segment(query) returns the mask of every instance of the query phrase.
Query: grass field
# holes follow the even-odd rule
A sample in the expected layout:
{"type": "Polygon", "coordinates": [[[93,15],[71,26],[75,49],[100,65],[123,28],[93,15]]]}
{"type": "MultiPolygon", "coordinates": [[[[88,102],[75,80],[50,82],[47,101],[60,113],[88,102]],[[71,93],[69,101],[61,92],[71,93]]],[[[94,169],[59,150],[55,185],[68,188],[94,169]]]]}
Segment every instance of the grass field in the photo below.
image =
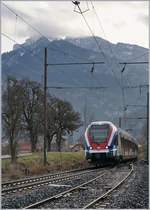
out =
{"type": "Polygon", "coordinates": [[[25,169],[29,169],[29,176],[34,175],[38,175],[47,173],[51,173],[57,171],[62,171],[67,170],[84,167],[88,165],[87,161],[85,160],[84,151],[80,152],[51,152],[47,153],[47,157],[48,163],[46,166],[43,166],[43,153],[37,153],[27,156],[23,157],[19,157],[17,160],[17,164],[12,166],[9,159],[2,160],[2,181],[4,181],[10,179],[15,179],[26,176],[27,175],[25,171],[25,169]]]}

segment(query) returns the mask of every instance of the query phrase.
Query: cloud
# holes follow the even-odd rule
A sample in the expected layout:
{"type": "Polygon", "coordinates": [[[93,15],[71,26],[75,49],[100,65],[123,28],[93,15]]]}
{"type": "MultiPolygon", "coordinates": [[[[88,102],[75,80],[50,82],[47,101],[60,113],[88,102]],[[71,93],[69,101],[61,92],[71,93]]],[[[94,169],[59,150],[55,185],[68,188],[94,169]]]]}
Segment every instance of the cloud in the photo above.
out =
{"type": "MultiPolygon", "coordinates": [[[[43,34],[46,36],[54,38],[59,38],[67,36],[75,37],[84,36],[89,36],[90,34],[89,30],[86,25],[81,15],[74,12],[74,6],[71,1],[9,1],[5,1],[5,3],[28,22],[36,28],[43,34]]],[[[138,44],[142,45],[146,45],[144,42],[145,38],[144,36],[146,28],[144,27],[140,29],[141,25],[137,20],[138,16],[139,20],[146,24],[148,23],[147,8],[148,3],[142,2],[112,2],[96,1],[93,3],[100,18],[104,29],[108,39],[112,42],[125,42],[132,43],[132,40],[135,40],[138,44]],[[142,30],[143,32],[143,36],[140,41],[139,38],[136,40],[135,33],[138,34],[138,30],[142,30]],[[130,36],[126,36],[133,27],[134,26],[134,37],[131,37],[133,33],[130,33],[130,36]]],[[[15,24],[15,16],[2,5],[2,31],[5,30],[5,32],[13,36],[14,36],[15,24]]],[[[16,27],[16,35],[19,40],[28,37],[31,37],[39,35],[32,29],[24,23],[18,17],[16,27]]],[[[93,9],[90,3],[88,6],[90,10],[84,14],[94,33],[99,36],[105,39],[102,29],[98,23],[93,10],[93,9]]],[[[81,2],[81,7],[84,11],[87,7],[86,2],[81,2]]]]}
{"type": "Polygon", "coordinates": [[[139,17],[138,15],[138,20],[141,21],[144,25],[148,26],[149,24],[149,16],[147,15],[140,15],[139,17]]]}
{"type": "MultiPolygon", "coordinates": [[[[8,7],[13,8],[14,12],[18,14],[25,19],[28,23],[32,25],[36,28],[43,34],[47,36],[58,38],[69,35],[70,36],[80,36],[85,35],[87,34],[86,29],[83,25],[80,24],[81,20],[81,17],[73,12],[73,6],[70,2],[66,2],[60,6],[60,3],[56,2],[38,2],[27,3],[24,2],[24,8],[20,3],[18,4],[15,1],[15,4],[13,5],[9,3],[8,7]],[[72,8],[68,9],[68,6],[70,7],[72,8]],[[20,8],[19,10],[19,5],[20,4],[20,8]]],[[[9,22],[9,27],[8,27],[4,23],[7,33],[14,35],[11,32],[15,30],[14,29],[16,23],[15,16],[8,9],[3,6],[3,22],[9,22]]],[[[24,34],[24,36],[32,36],[37,35],[37,33],[20,19],[18,17],[17,22],[17,34],[18,38],[22,38],[24,34]]]]}
{"type": "Polygon", "coordinates": [[[23,18],[27,19],[31,16],[29,15],[24,11],[26,10],[21,10],[18,8],[12,6],[11,4],[10,8],[8,4],[2,3],[2,8],[1,9],[2,13],[2,17],[5,18],[10,18],[10,20],[13,16],[17,16],[13,13],[15,13],[21,16],[21,17],[25,17],[23,18]],[[13,12],[12,12],[8,9],[9,8],[11,9],[12,9],[13,12]],[[8,7],[7,9],[7,5],[8,7]]]}
{"type": "Polygon", "coordinates": [[[120,21],[118,22],[113,24],[116,29],[120,29],[123,28],[128,24],[124,21],[120,21]]]}

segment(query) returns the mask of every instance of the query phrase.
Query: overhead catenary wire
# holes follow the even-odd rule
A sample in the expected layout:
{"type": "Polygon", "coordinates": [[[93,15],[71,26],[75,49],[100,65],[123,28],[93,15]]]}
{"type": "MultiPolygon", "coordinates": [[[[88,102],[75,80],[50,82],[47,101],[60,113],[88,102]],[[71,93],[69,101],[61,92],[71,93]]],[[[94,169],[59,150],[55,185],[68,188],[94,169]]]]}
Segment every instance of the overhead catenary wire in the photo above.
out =
{"type": "MultiPolygon", "coordinates": [[[[141,89],[144,88],[149,88],[149,87],[148,83],[147,85],[145,84],[143,85],[130,86],[126,86],[125,85],[124,90],[127,89],[133,89],[137,88],[140,89],[140,96],[141,94],[141,89]]],[[[138,106],[136,107],[140,106],[143,107],[141,106],[146,106],[144,105],[140,105],[136,104],[138,105],[126,105],[126,107],[131,106],[138,106]]]]}
{"type": "MultiPolygon", "coordinates": [[[[105,55],[102,50],[101,47],[98,42],[94,34],[87,21],[84,16],[82,11],[81,10],[80,6],[79,5],[80,2],[76,1],[72,2],[76,5],[74,6],[77,6],[80,12],[80,13],[84,19],[84,20],[90,31],[90,32],[95,40],[97,44],[99,51],[100,49],[103,54],[105,57],[105,55]]],[[[124,93],[123,93],[122,93],[123,97],[123,106],[125,106],[125,97],[124,93]]],[[[124,91],[122,85],[121,84],[121,88],[122,92],[125,92],[124,91]]]]}
{"type": "MultiPolygon", "coordinates": [[[[81,64],[79,65],[86,64],[104,64],[104,62],[100,61],[96,62],[91,62],[79,63],[75,62],[77,63],[53,63],[47,65],[75,65],[78,64],[77,65],[81,64]]],[[[34,56],[35,56],[32,51],[25,47],[21,45],[19,44],[21,43],[15,42],[17,41],[13,39],[9,36],[3,33],[0,33],[7,38],[15,43],[20,45],[20,47],[24,49],[25,50],[26,50],[31,54],[34,56]]],[[[137,63],[134,62],[130,63],[132,62],[128,63],[127,62],[124,64],[136,64],[136,63],[141,64],[148,63],[146,62],[135,62],[137,63]]],[[[121,63],[119,64],[123,64],[125,63],[121,63]]],[[[36,57],[35,58],[36,60],[36,57]]]]}
{"type": "MultiPolygon", "coordinates": [[[[33,50],[30,50],[26,47],[25,47],[12,38],[6,34],[2,32],[1,35],[5,37],[11,41],[19,45],[20,47],[20,48],[24,49],[24,50],[29,52],[30,54],[34,56],[34,59],[39,62],[39,61],[35,56],[32,51],[33,50]]],[[[74,63],[61,63],[55,64],[57,63],[46,64],[49,65],[56,66],[59,65],[57,66],[68,65],[79,65],[90,64],[90,65],[94,63],[92,62],[93,63],[90,62],[78,63],[72,62],[74,63]]],[[[95,63],[98,64],[104,64],[104,62],[100,61],[98,62],[94,62],[95,65],[95,63]]],[[[42,58],[38,56],[43,63],[43,60],[41,60],[42,58]]],[[[33,70],[33,69],[30,68],[30,70],[34,71],[33,70]]]]}
{"type": "MultiPolygon", "coordinates": [[[[132,62],[134,61],[130,62],[129,61],[127,62],[121,62],[119,63],[124,65],[122,70],[121,73],[121,78],[123,86],[122,90],[122,94],[124,107],[123,112],[124,110],[124,118],[126,121],[126,115],[125,117],[126,112],[125,112],[127,109],[127,105],[125,105],[125,89],[127,88],[124,88],[123,80],[122,75],[123,77],[123,71],[124,73],[127,63],[128,65],[139,64],[147,64],[150,62],[144,62],[146,61],[140,62],[132,62]]],[[[140,90],[140,96],[141,94],[141,86],[139,86],[140,90]]],[[[132,86],[127,86],[130,87],[132,86]]]]}
{"type": "Polygon", "coordinates": [[[104,64],[104,62],[102,61],[98,61],[96,62],[75,62],[61,63],[49,63],[46,65],[53,66],[57,66],[70,65],[82,65],[91,64],[89,65],[94,64],[104,64]]]}
{"type": "MultiPolygon", "coordinates": [[[[92,1],[92,0],[90,1],[94,12],[100,28],[101,28],[105,38],[107,41],[107,37],[102,24],[100,18],[97,13],[93,2],[92,1]]],[[[112,54],[113,55],[116,66],[119,70],[120,73],[121,67],[117,61],[116,57],[110,43],[108,42],[106,42],[108,47],[112,54]]],[[[121,88],[122,96],[122,101],[123,109],[124,111],[125,103],[125,94],[123,88],[123,79],[122,70],[121,73],[121,84],[122,84],[121,88]]],[[[127,79],[128,85],[129,83],[127,79]]],[[[125,116],[125,113],[124,114],[125,116]]]]}
{"type": "MultiPolygon", "coordinates": [[[[100,18],[97,13],[93,2],[91,1],[93,0],[90,1],[94,12],[99,25],[102,30],[103,33],[106,40],[107,40],[107,37],[105,32],[101,21],[100,18]]],[[[108,46],[110,50],[114,57],[115,63],[117,67],[117,69],[118,67],[120,71],[120,67],[119,64],[116,60],[116,57],[110,43],[108,42],[107,41],[108,45],[106,46],[108,46]]]]}
{"type": "MultiPolygon", "coordinates": [[[[98,15],[94,6],[94,3],[92,1],[92,0],[90,1],[94,12],[97,19],[99,25],[102,30],[103,33],[106,40],[107,40],[107,37],[105,32],[101,21],[99,16],[98,15]]],[[[108,46],[114,58],[114,59],[116,66],[119,70],[120,73],[121,67],[117,61],[116,57],[110,43],[108,42],[107,41],[108,45],[106,46],[108,46]]],[[[124,111],[125,103],[125,94],[123,89],[122,87],[121,89],[123,90],[121,90],[122,92],[122,101],[123,109],[124,111]]],[[[122,78],[123,74],[122,76],[122,70],[121,73],[121,82],[122,86],[123,87],[123,76],[122,78]]],[[[129,84],[129,82],[127,79],[127,83],[129,84]]]]}
{"type": "MultiPolygon", "coordinates": [[[[91,71],[92,74],[93,72],[94,66],[96,64],[104,64],[104,62],[98,61],[96,62],[86,62],[82,63],[78,62],[75,62],[71,63],[73,62],[63,63],[49,63],[46,65],[55,66],[61,66],[66,65],[64,66],[73,65],[83,65],[88,64],[86,65],[90,64],[91,65],[92,64],[93,65],[91,71]]],[[[119,63],[124,65],[124,68],[126,64],[138,64],[136,63],[141,64],[145,64],[146,63],[147,65],[147,62],[131,62],[133,63],[130,62],[128,63],[123,64],[125,63],[119,63]]],[[[125,95],[123,92],[123,96],[124,104],[125,104],[125,95]]],[[[98,79],[94,77],[95,80],[99,83],[97,80],[98,79]]],[[[93,74],[91,75],[94,76],[93,74]]],[[[70,70],[69,68],[68,70],[70,70]]],[[[123,89],[122,91],[124,91],[123,89]]],[[[125,105],[123,106],[125,107],[125,105]]],[[[123,85],[123,82],[122,83],[123,85]]]]}
{"type": "MultiPolygon", "coordinates": [[[[105,32],[101,21],[99,15],[98,15],[94,6],[94,3],[91,1],[93,0],[90,1],[94,11],[96,17],[98,21],[99,25],[102,30],[106,40],[107,40],[107,37],[105,32]]],[[[114,52],[113,48],[112,48],[110,43],[108,42],[107,41],[108,45],[108,46],[110,50],[114,56],[115,61],[116,59],[116,57],[114,53],[114,52]]],[[[130,61],[131,61],[141,57],[147,54],[148,53],[144,53],[144,54],[138,56],[127,61],[128,64],[130,61]]],[[[116,65],[121,64],[127,63],[125,62],[121,61],[123,62],[118,62],[116,61],[116,65]]],[[[119,68],[121,67],[119,66],[118,66],[119,68]]]]}
{"type": "Polygon", "coordinates": [[[126,107],[145,107],[147,105],[136,105],[138,104],[134,105],[133,104],[129,105],[126,105],[126,107]]]}
{"type": "MultiPolygon", "coordinates": [[[[128,64],[132,65],[133,64],[147,64],[150,62],[132,62],[134,61],[131,62],[129,61],[134,60],[140,58],[149,53],[145,53],[141,55],[129,60],[126,62],[121,62],[121,64],[124,64],[124,69],[121,70],[124,71],[125,70],[125,66],[128,64]]],[[[124,88],[123,92],[125,89],[134,88],[139,88],[140,90],[140,96],[141,94],[141,89],[145,87],[147,87],[147,85],[140,85],[138,86],[128,86],[124,87],[124,88]]],[[[128,105],[131,106],[133,105],[128,105]]],[[[139,106],[138,104],[137,106],[139,106]]],[[[126,106],[127,108],[127,105],[126,106]]]]}
{"type": "Polygon", "coordinates": [[[5,33],[2,32],[1,35],[5,37],[15,43],[19,45],[20,48],[24,49],[24,50],[29,52],[33,57],[34,55],[34,59],[36,59],[36,62],[37,60],[39,64],[39,60],[36,58],[38,57],[43,63],[42,57],[41,57],[37,55],[33,54],[33,51],[19,43],[15,40],[5,33]],[[35,57],[35,56],[36,56],[36,57],[35,57]]]}
{"type": "MultiPolygon", "coordinates": [[[[94,11],[96,17],[98,21],[99,25],[102,30],[105,37],[107,39],[106,33],[105,32],[101,21],[99,16],[96,11],[94,4],[92,1],[93,0],[90,0],[92,7],[94,11]]],[[[146,53],[144,53],[138,56],[127,61],[128,64],[129,62],[142,57],[147,54],[148,56],[148,52],[146,53]]],[[[114,56],[114,57],[116,61],[116,57],[114,53],[113,49],[109,43],[108,41],[108,46],[114,56]]],[[[122,63],[126,63],[127,62],[122,62],[122,63]]],[[[118,62],[115,63],[118,64],[118,62]]],[[[121,64],[121,62],[119,63],[121,64]]]]}
{"type": "MultiPolygon", "coordinates": [[[[12,38],[4,33],[1,33],[1,35],[5,37],[11,41],[15,43],[20,45],[20,48],[24,49],[24,50],[29,52],[29,53],[35,57],[32,58],[37,59],[35,61],[37,62],[38,60],[38,65],[39,63],[39,61],[35,56],[32,51],[31,51],[25,47],[24,47],[17,42],[12,38]]],[[[21,65],[24,69],[25,70],[27,71],[29,68],[30,72],[34,72],[34,74],[40,74],[40,72],[32,70],[34,69],[30,67],[32,66],[27,65],[29,64],[28,63],[24,64],[22,62],[20,63],[21,65]]],[[[20,77],[24,76],[20,73],[20,71],[16,74],[20,77]]],[[[7,74],[8,76],[11,74],[7,74]]]]}
{"type": "Polygon", "coordinates": [[[131,119],[135,120],[144,119],[144,120],[148,118],[146,117],[126,117],[126,119],[131,119]]]}
{"type": "MultiPolygon", "coordinates": [[[[90,62],[69,62],[55,63],[49,63],[46,65],[55,66],[70,65],[87,65],[85,64],[89,65],[88,64],[92,65],[92,69],[91,70],[93,74],[94,65],[103,64],[105,64],[105,62],[101,61],[96,61],[92,62],[88,61],[90,62]]],[[[124,70],[126,65],[129,64],[127,65],[140,64],[147,64],[150,62],[120,62],[119,64],[125,65],[124,66],[122,70],[124,70]]]]}
{"type": "MultiPolygon", "coordinates": [[[[85,88],[85,87],[81,87],[84,88],[85,88]]],[[[59,51],[60,53],[60,50],[59,51]]],[[[76,87],[75,86],[75,88],[76,88],[76,87]]],[[[87,88],[88,87],[86,87],[86,88],[87,88]]]]}
{"type": "MultiPolygon", "coordinates": [[[[107,38],[103,27],[99,16],[98,15],[94,6],[94,2],[93,4],[92,0],[90,1],[96,17],[98,21],[98,23],[103,32],[104,35],[107,40],[107,38]]],[[[123,62],[119,64],[124,64],[124,66],[121,72],[121,76],[122,86],[123,86],[123,80],[122,76],[123,76],[122,74],[124,69],[125,69],[127,63],[126,62],[123,62]]],[[[123,88],[122,89],[122,93],[123,103],[123,107],[125,107],[125,93],[123,88]]],[[[112,53],[113,54],[114,54],[113,50],[110,44],[109,43],[108,41],[108,46],[112,53]]],[[[132,59],[128,60],[128,65],[129,64],[135,64],[135,62],[131,62],[129,63],[129,61],[132,61],[133,59],[132,57],[132,59]]],[[[145,53],[141,55],[136,57],[137,58],[133,58],[135,59],[136,59],[145,55],[146,54],[148,53],[145,53]]],[[[138,62],[141,64],[145,64],[149,62],[147,62],[138,62]]],[[[116,58],[114,55],[114,59],[116,60],[116,58]]],[[[119,65],[117,65],[118,63],[116,62],[117,67],[119,65]]],[[[120,66],[119,67],[120,69],[120,66]]]]}
{"type": "Polygon", "coordinates": [[[149,86],[149,84],[140,84],[142,85],[129,86],[124,86],[124,89],[137,88],[148,88],[149,86]]]}
{"type": "MultiPolygon", "coordinates": [[[[6,5],[4,6],[8,8],[6,9],[8,9],[13,13],[15,14],[17,18],[19,17],[20,18],[34,30],[38,32],[36,33],[38,33],[42,36],[46,37],[47,38],[45,35],[44,35],[37,29],[29,23],[23,18],[15,12],[10,8],[8,6],[2,2],[4,4],[2,5],[6,5]]],[[[12,40],[16,42],[17,43],[15,40],[11,39],[12,40]]],[[[21,46],[21,47],[25,49],[25,48],[21,46]]],[[[8,39],[8,36],[7,37],[8,39]]],[[[10,40],[10,37],[9,38],[10,40]]],[[[59,51],[60,51],[60,50],[59,49],[59,51]]],[[[66,53],[66,52],[65,51],[65,53],[66,53]]]]}
{"type": "MultiPolygon", "coordinates": [[[[16,16],[18,17],[16,18],[19,18],[27,25],[31,28],[42,37],[46,38],[46,39],[50,40],[50,38],[45,35],[28,21],[26,20],[20,15],[4,3],[2,2],[3,5],[11,12],[16,16]]],[[[82,58],[77,56],[64,51],[64,50],[61,49],[56,47],[51,47],[53,46],[49,47],[47,46],[48,49],[51,49],[56,51],[60,53],[64,53],[62,54],[67,55],[73,58],[83,60],[82,58]]]]}
{"type": "MultiPolygon", "coordinates": [[[[39,34],[43,37],[44,37],[49,40],[49,38],[42,33],[35,27],[17,13],[7,5],[3,2],[2,3],[3,5],[16,16],[16,20],[19,18],[30,27],[39,34]]],[[[91,34],[92,32],[94,37],[95,37],[95,41],[97,42],[99,46],[101,51],[104,55],[105,57],[105,55],[101,47],[100,46],[98,41],[97,40],[94,34],[91,29],[89,28],[91,30],[91,34]]],[[[48,49],[58,50],[63,53],[66,54],[72,55],[71,54],[61,50],[60,49],[51,47],[51,48],[48,49]]],[[[145,53],[143,54],[138,57],[136,58],[138,58],[145,55],[147,53],[145,53]]],[[[123,63],[119,63],[122,64],[127,63],[129,62],[121,62],[123,63]]],[[[92,5],[94,8],[95,11],[95,8],[91,0],[92,5]]],[[[104,29],[103,32],[105,35],[106,37],[105,31],[104,33],[104,29]]],[[[82,59],[78,57],[77,57],[75,58],[82,59]]],[[[17,43],[14,39],[13,41],[17,43]]],[[[85,21],[87,22],[86,19],[85,21]]],[[[88,22],[87,24],[89,25],[88,22]]],[[[147,62],[142,62],[145,63],[147,62]]],[[[74,56],[73,54],[72,56],[74,56]]],[[[135,57],[134,59],[136,59],[135,57]]],[[[98,15],[97,16],[98,18],[98,15]]]]}
{"type": "MultiPolygon", "coordinates": [[[[121,72],[121,78],[123,86],[122,91],[123,102],[124,106],[123,104],[124,108],[123,110],[124,112],[124,119],[126,119],[125,116],[126,112],[124,111],[128,110],[126,108],[127,106],[125,104],[125,90],[123,82],[123,73],[125,70],[127,63],[128,65],[139,64],[148,64],[148,62],[143,61],[145,62],[131,62],[127,61],[129,62],[121,62],[119,63],[124,65],[124,66],[121,72]]],[[[139,87],[140,89],[140,93],[141,91],[141,87],[139,87]]]]}
{"type": "MultiPolygon", "coordinates": [[[[40,31],[30,23],[22,17],[12,9],[2,2],[4,6],[18,18],[19,18],[26,24],[36,32],[43,37],[44,37],[49,40],[49,37],[46,36],[40,31]]],[[[67,55],[73,58],[80,60],[86,60],[82,58],[77,56],[64,51],[65,50],[63,50],[59,48],[50,46],[51,47],[47,46],[48,49],[56,51],[65,55],[67,55]]],[[[99,82],[94,78],[93,79],[97,81],[95,82],[99,82]]]]}
{"type": "Polygon", "coordinates": [[[54,89],[104,89],[108,88],[104,86],[67,86],[69,87],[65,86],[67,87],[59,86],[47,86],[47,88],[54,89]]]}
{"type": "MultiPolygon", "coordinates": [[[[25,23],[35,31],[42,36],[44,36],[45,37],[41,32],[27,21],[12,9],[9,7],[3,2],[1,3],[10,11],[15,15],[18,17],[25,23]]],[[[48,37],[46,37],[46,38],[47,38],[48,37]]]]}
{"type": "MultiPolygon", "coordinates": [[[[16,19],[20,18],[20,19],[35,31],[41,35],[43,37],[44,37],[49,40],[49,38],[42,33],[35,27],[27,21],[22,17],[20,17],[22,16],[18,14],[12,9],[2,2],[2,4],[16,16],[16,19]]],[[[57,48],[55,48],[52,47],[48,49],[59,50],[59,52],[61,52],[67,55],[68,53],[57,48]]],[[[100,48],[100,44],[99,46],[101,51],[103,54],[103,51],[101,47],[100,48]]],[[[121,62],[123,63],[119,63],[121,64],[128,63],[126,62],[121,62]]],[[[95,39],[98,44],[99,44],[97,40],[98,39],[95,39]]],[[[77,57],[75,58],[82,59],[78,57],[77,57]]],[[[95,36],[94,33],[93,36],[95,36]]],[[[70,52],[69,55],[71,55],[70,52]]],[[[143,56],[145,54],[144,52],[143,56]]],[[[16,40],[15,42],[17,43],[16,40]]],[[[73,54],[72,56],[74,56],[73,54]]],[[[105,57],[105,54],[104,55],[105,57]]]]}
{"type": "MultiPolygon", "coordinates": [[[[90,26],[83,13],[78,3],[76,6],[77,6],[80,12],[80,13],[82,16],[84,20],[84,21],[86,24],[90,32],[90,33],[95,41],[98,48],[98,49],[105,59],[107,60],[107,58],[100,45],[95,35],[90,26]]],[[[115,73],[112,68],[110,68],[113,74],[116,81],[120,88],[122,88],[122,86],[120,82],[117,78],[115,73]]],[[[75,4],[76,2],[77,1],[73,2],[75,4]]]]}
{"type": "MultiPolygon", "coordinates": [[[[35,56],[33,53],[32,51],[25,47],[21,45],[15,40],[9,36],[4,33],[1,33],[3,37],[4,36],[15,43],[20,45],[21,48],[29,52],[31,55],[35,56]]],[[[51,66],[55,65],[53,66],[58,65],[80,65],[84,64],[82,65],[86,64],[90,64],[91,66],[91,62],[79,63],[75,62],[77,63],[73,62],[75,63],[65,63],[51,64],[46,64],[49,65],[53,65],[51,66]]],[[[94,62],[97,64],[104,64],[104,62],[100,62],[102,61],[98,62],[94,62]]],[[[39,60],[35,57],[36,61],[40,61],[39,60]]],[[[56,89],[60,89],[62,88],[56,87],[56,89]]],[[[34,70],[30,68],[32,71],[34,70]]],[[[71,89],[73,88],[71,87],[70,87],[71,89]]],[[[86,88],[85,86],[84,88],[86,88]]],[[[88,86],[87,88],[89,88],[88,86]]],[[[96,87],[95,89],[97,89],[96,87]]]]}
{"type": "Polygon", "coordinates": [[[140,62],[136,61],[138,62],[121,62],[119,63],[125,65],[129,64],[127,65],[138,64],[149,64],[149,62],[147,61],[141,61],[143,62],[139,61],[140,62]]]}

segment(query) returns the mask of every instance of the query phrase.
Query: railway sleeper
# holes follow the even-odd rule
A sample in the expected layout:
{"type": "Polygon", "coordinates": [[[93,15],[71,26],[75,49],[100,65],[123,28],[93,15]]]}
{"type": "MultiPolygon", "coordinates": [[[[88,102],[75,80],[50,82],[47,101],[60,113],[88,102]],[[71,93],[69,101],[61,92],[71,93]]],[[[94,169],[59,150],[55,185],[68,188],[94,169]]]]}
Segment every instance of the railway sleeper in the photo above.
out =
{"type": "Polygon", "coordinates": [[[66,185],[54,184],[50,184],[47,186],[58,187],[71,187],[71,185],[66,185]]]}
{"type": "Polygon", "coordinates": [[[104,189],[108,190],[112,189],[112,186],[104,186],[104,189]]]}
{"type": "Polygon", "coordinates": [[[106,204],[101,204],[97,206],[101,207],[100,208],[106,207],[106,204]]]}

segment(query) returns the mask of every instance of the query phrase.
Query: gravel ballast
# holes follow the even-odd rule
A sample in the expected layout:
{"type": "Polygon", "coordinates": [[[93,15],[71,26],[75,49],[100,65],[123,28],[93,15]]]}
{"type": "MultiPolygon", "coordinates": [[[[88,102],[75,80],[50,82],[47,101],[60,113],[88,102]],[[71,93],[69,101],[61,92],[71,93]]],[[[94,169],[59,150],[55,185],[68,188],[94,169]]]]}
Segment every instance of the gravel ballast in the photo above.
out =
{"type": "MultiPolygon", "coordinates": [[[[130,177],[120,186],[112,193],[108,197],[103,200],[104,204],[105,204],[103,208],[107,208],[108,209],[112,208],[117,209],[119,208],[124,209],[136,209],[134,208],[143,209],[148,209],[148,165],[143,162],[134,163],[134,171],[130,177]]],[[[110,183],[118,181],[123,178],[124,168],[127,172],[129,167],[112,169],[105,169],[109,171],[105,176],[98,181],[98,180],[90,184],[83,189],[67,195],[62,198],[63,204],[57,200],[49,205],[47,204],[40,207],[42,208],[82,208],[90,201],[100,196],[99,194],[105,186],[108,188],[110,183]],[[110,176],[112,176],[112,180],[110,182],[110,176]],[[114,173],[113,170],[116,170],[117,173],[114,173]],[[113,174],[116,174],[114,178],[113,174]]],[[[30,192],[26,192],[19,194],[12,195],[9,197],[2,198],[2,208],[21,208],[30,204],[51,196],[60,192],[62,192],[68,189],[72,186],[75,186],[86,181],[95,177],[99,174],[95,172],[93,175],[87,174],[86,176],[80,177],[74,180],[68,180],[61,183],[63,185],[67,185],[68,187],[64,186],[58,187],[46,186],[42,186],[39,188],[30,192]]],[[[101,208],[101,203],[97,204],[95,208],[101,208]]],[[[100,171],[102,172],[102,168],[100,171]]]]}
{"type": "Polygon", "coordinates": [[[134,164],[134,171],[130,179],[125,182],[117,191],[118,192],[113,193],[110,200],[109,201],[110,203],[108,207],[110,208],[133,209],[137,208],[140,209],[149,209],[149,192],[148,185],[149,187],[148,180],[148,166],[146,163],[142,162],[136,162],[138,163],[134,164]]]}
{"type": "Polygon", "coordinates": [[[56,187],[50,185],[52,184],[50,184],[47,186],[40,186],[40,188],[28,191],[18,192],[15,194],[10,195],[8,196],[2,197],[2,207],[3,209],[22,208],[31,204],[32,203],[34,203],[52,196],[64,191],[72,187],[85,182],[86,181],[95,177],[105,169],[101,169],[98,171],[93,172],[80,176],[79,174],[78,178],[77,178],[70,180],[60,182],[55,185],[59,184],[63,186],[56,187]],[[66,185],[68,186],[65,186],[66,185]]]}

